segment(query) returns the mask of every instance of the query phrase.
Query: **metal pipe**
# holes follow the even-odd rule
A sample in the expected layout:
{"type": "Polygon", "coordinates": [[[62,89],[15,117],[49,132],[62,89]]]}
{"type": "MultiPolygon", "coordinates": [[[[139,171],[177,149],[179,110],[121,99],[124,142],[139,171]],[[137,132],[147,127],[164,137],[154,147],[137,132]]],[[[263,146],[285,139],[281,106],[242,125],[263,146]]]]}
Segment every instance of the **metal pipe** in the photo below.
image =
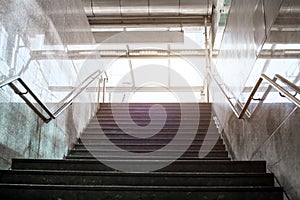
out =
{"type": "Polygon", "coordinates": [[[90,75],[83,81],[81,83],[78,87],[75,88],[66,95],[57,105],[57,107],[61,104],[62,104],[74,93],[75,93],[76,90],[78,90],[78,88],[82,86],[87,80],[91,78],[92,78],[95,74],[97,78],[101,73],[100,70],[98,70],[96,71],[90,75]]]}
{"type": "MultiPolygon", "coordinates": [[[[75,94],[67,103],[63,103],[63,105],[58,108],[52,115],[52,113],[48,107],[43,103],[41,101],[31,90],[26,84],[20,77],[21,76],[15,76],[8,79],[0,83],[0,88],[4,87],[4,86],[8,85],[13,89],[15,93],[19,95],[32,110],[41,118],[47,123],[53,119],[54,119],[70,105],[71,105],[75,98],[83,92],[98,76],[104,73],[107,75],[105,72],[100,72],[100,70],[98,70],[92,74],[85,79],[79,86],[79,87],[75,88],[59,103],[57,104],[59,105],[70,97],[75,93],[75,94]],[[36,106],[25,96],[28,92],[39,105],[49,116],[49,118],[45,117],[42,112],[40,112],[36,106]],[[19,82],[26,91],[27,92],[23,93],[12,83],[15,81],[19,81],[19,82]],[[89,81],[87,80],[92,79],[89,81]],[[79,90],[78,92],[76,91],[79,90]]],[[[106,80],[108,79],[107,77],[106,80]]]]}
{"type": "MultiPolygon", "coordinates": [[[[206,63],[206,67],[207,71],[210,71],[210,58],[209,45],[208,38],[207,23],[207,19],[206,16],[204,21],[205,27],[204,28],[205,32],[204,30],[205,40],[205,53],[206,63]]],[[[210,100],[209,97],[210,93],[209,95],[209,89],[210,79],[208,74],[206,77],[206,94],[207,102],[211,101],[210,100]]]]}
{"type": "Polygon", "coordinates": [[[26,104],[30,106],[33,111],[37,114],[45,121],[47,121],[48,120],[29,100],[24,95],[13,83],[13,82],[17,81],[24,87],[27,92],[25,93],[29,93],[34,99],[49,116],[49,117],[53,119],[54,117],[53,115],[47,106],[40,101],[37,97],[30,89],[21,78],[20,76],[14,76],[2,82],[1,81],[0,88],[1,88],[7,85],[9,85],[14,91],[17,94],[26,102],[26,104]]]}
{"type": "Polygon", "coordinates": [[[300,100],[295,97],[288,92],[288,91],[283,88],[278,84],[273,81],[268,77],[266,75],[262,74],[261,76],[266,80],[267,80],[269,84],[280,92],[284,94],[288,99],[299,107],[300,107],[300,100]]]}
{"type": "MultiPolygon", "coordinates": [[[[239,113],[224,90],[210,71],[208,69],[208,73],[213,80],[214,80],[216,84],[227,100],[231,108],[238,119],[241,119],[247,111],[248,108],[250,104],[253,99],[253,97],[258,89],[263,80],[263,79],[267,81],[269,85],[285,95],[289,100],[299,107],[300,107],[300,100],[296,98],[296,97],[292,95],[286,90],[278,84],[275,82],[277,78],[282,80],[282,82],[287,84],[287,85],[292,87],[297,93],[300,89],[295,85],[283,77],[277,74],[276,75],[273,80],[264,74],[261,74],[261,76],[255,85],[250,94],[247,100],[240,113],[239,113]]],[[[270,91],[270,87],[269,87],[263,96],[263,100],[265,99],[267,95],[270,91]]]]}
{"type": "Polygon", "coordinates": [[[29,101],[25,95],[24,97],[24,93],[21,92],[13,83],[9,83],[9,86],[13,89],[15,93],[19,95],[32,110],[44,121],[47,122],[51,120],[51,117],[50,119],[45,117],[32,102],[29,101]]]}
{"type": "Polygon", "coordinates": [[[190,0],[186,2],[185,1],[163,0],[158,1],[140,0],[121,1],[119,0],[82,0],[85,12],[87,16],[103,16],[108,15],[123,16],[134,15],[139,16],[164,15],[168,16],[169,15],[177,15],[198,14],[202,14],[204,15],[211,14],[212,2],[208,1],[190,0]]]}
{"type": "Polygon", "coordinates": [[[300,93],[300,88],[285,78],[278,74],[276,74],[275,77],[279,79],[280,79],[280,81],[284,83],[293,89],[295,92],[300,93]]]}
{"type": "Polygon", "coordinates": [[[106,102],[105,101],[105,94],[106,82],[107,78],[104,78],[103,85],[103,89],[102,94],[103,92],[103,98],[102,103],[106,102]]]}
{"type": "Polygon", "coordinates": [[[240,113],[238,118],[241,119],[243,117],[247,110],[256,92],[260,85],[263,80],[264,79],[260,78],[259,79],[256,84],[253,88],[247,100],[240,113]]]}
{"type": "Polygon", "coordinates": [[[21,78],[19,77],[21,76],[15,76],[10,78],[9,78],[5,80],[0,83],[0,88],[1,88],[21,78]]]}
{"type": "Polygon", "coordinates": [[[97,92],[97,103],[100,103],[100,94],[101,90],[100,91],[101,84],[102,80],[103,82],[103,78],[101,75],[101,77],[98,81],[98,85],[97,90],[98,94],[97,92]]]}
{"type": "MultiPolygon", "coordinates": [[[[101,75],[103,72],[101,73],[99,70],[97,71],[91,75],[80,84],[80,88],[79,92],[78,92],[66,103],[54,112],[54,116],[56,117],[68,107],[68,106],[72,104],[73,100],[83,92],[91,83],[95,81],[95,80],[98,76],[99,72],[101,75]],[[85,86],[81,87],[83,85],[85,84],[83,83],[89,79],[90,78],[92,78],[85,86]],[[96,77],[93,77],[94,76],[96,77]]],[[[71,93],[74,93],[74,91],[71,91],[71,93]]],[[[78,89],[77,87],[76,90],[78,89]]]]}
{"type": "Polygon", "coordinates": [[[49,116],[49,117],[53,119],[55,118],[54,116],[46,105],[40,101],[40,100],[32,91],[25,83],[20,77],[18,80],[26,90],[34,99],[41,107],[49,116]]]}
{"type": "Polygon", "coordinates": [[[215,78],[211,73],[209,70],[208,73],[213,80],[214,80],[216,84],[227,100],[227,101],[229,104],[232,110],[236,116],[237,117],[239,118],[239,114],[237,110],[231,101],[230,98],[229,98],[224,90],[215,78]]]}

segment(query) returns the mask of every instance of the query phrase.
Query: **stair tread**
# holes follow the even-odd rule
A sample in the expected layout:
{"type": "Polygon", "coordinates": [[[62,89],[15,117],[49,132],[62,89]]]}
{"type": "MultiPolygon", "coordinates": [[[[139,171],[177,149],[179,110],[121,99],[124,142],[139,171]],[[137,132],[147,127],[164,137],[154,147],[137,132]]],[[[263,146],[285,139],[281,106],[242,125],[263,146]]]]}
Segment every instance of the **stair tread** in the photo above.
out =
{"type": "Polygon", "coordinates": [[[126,189],[131,190],[183,190],[198,191],[200,190],[204,191],[208,190],[213,191],[226,191],[231,190],[246,191],[250,190],[251,191],[263,190],[272,191],[282,191],[282,187],[266,186],[140,186],[136,185],[132,186],[122,185],[114,186],[116,185],[56,185],[34,184],[10,184],[0,183],[0,187],[12,187],[33,188],[51,188],[64,189],[62,190],[74,188],[75,189],[81,188],[94,190],[103,189],[110,189],[119,190],[117,189],[126,190],[126,189]]]}
{"type": "MultiPolygon", "coordinates": [[[[115,156],[115,157],[110,155],[106,156],[96,155],[97,156],[92,155],[84,156],[86,155],[80,156],[82,155],[70,155],[66,156],[67,159],[71,158],[76,159],[93,159],[91,158],[97,159],[101,159],[101,161],[111,159],[109,160],[117,159],[121,159],[124,157],[115,156]]],[[[149,158],[150,157],[137,156],[135,157],[125,157],[126,160],[131,160],[131,161],[143,159],[154,160],[158,160],[163,161],[165,160],[170,161],[174,161],[173,158],[174,157],[169,157],[157,156],[149,158]]],[[[225,156],[223,157],[219,156],[213,157],[208,157],[200,158],[192,156],[184,156],[177,159],[178,160],[186,160],[186,159],[190,160],[194,159],[205,160],[229,160],[231,159],[225,156]]]]}
{"type": "Polygon", "coordinates": [[[34,159],[16,158],[12,160],[12,170],[0,170],[0,194],[4,197],[13,197],[31,199],[35,198],[50,199],[63,199],[72,197],[72,199],[95,199],[99,197],[103,199],[201,199],[222,199],[226,200],[237,199],[249,200],[258,199],[283,200],[283,188],[274,186],[274,173],[266,173],[266,161],[231,161],[222,139],[212,119],[212,105],[208,103],[204,104],[200,103],[135,103],[129,105],[129,109],[123,104],[107,103],[101,105],[94,118],[87,125],[77,143],[64,159],[34,159]],[[141,137],[161,127],[161,120],[165,121],[163,127],[158,134],[147,138],[135,137],[125,133],[118,126],[127,126],[126,131],[140,132],[141,137]],[[155,104],[159,104],[166,109],[157,111],[149,117],[149,108],[155,104]],[[174,149],[158,152],[152,156],[144,154],[161,148],[169,144],[174,149]],[[166,166],[152,172],[142,172],[145,166],[147,170],[150,165],[166,166]],[[185,126],[180,126],[182,109],[192,114],[184,118],[185,126]],[[111,142],[115,142],[121,149],[109,150],[108,137],[111,142]],[[192,126],[194,117],[200,114],[198,129],[192,126]],[[121,152],[125,150],[135,152],[133,156],[122,156],[121,152]],[[120,120],[116,124],[112,108],[120,115],[120,120]],[[183,153],[181,149],[186,141],[191,141],[189,147],[183,153]],[[177,134],[179,128],[183,134],[178,137],[176,141],[170,142],[177,134]],[[199,153],[206,153],[207,157],[199,158],[199,153]],[[123,169],[127,171],[135,170],[136,172],[123,172],[116,169],[123,169]],[[199,108],[199,113],[193,113],[195,106],[199,108]],[[138,126],[133,127],[128,123],[132,121],[138,126]],[[173,157],[179,153],[183,154],[177,159],[173,157]],[[107,138],[100,138],[104,131],[107,138]],[[126,116],[130,111],[130,121],[126,116]],[[167,119],[161,115],[167,113],[167,119]],[[146,126],[151,123],[151,127],[146,126]]]}
{"type": "MultiPolygon", "coordinates": [[[[70,151],[71,153],[74,152],[90,152],[90,150],[102,152],[109,151],[109,152],[113,151],[118,152],[123,150],[118,150],[102,149],[92,149],[88,148],[90,149],[74,149],[70,151]]],[[[218,153],[225,153],[223,154],[227,153],[227,151],[221,150],[202,150],[200,152],[218,153]]],[[[182,152],[179,150],[165,150],[162,152],[182,152]]],[[[187,152],[192,153],[197,153],[200,151],[198,150],[190,150],[187,152]]],[[[142,149],[138,149],[140,150],[135,150],[135,152],[141,151],[143,152],[146,150],[142,149]]]]}
{"type": "MultiPolygon", "coordinates": [[[[188,161],[178,161],[181,162],[192,162],[192,163],[196,162],[200,163],[221,164],[233,164],[231,165],[238,164],[248,164],[246,165],[253,164],[264,164],[265,166],[266,162],[264,161],[238,161],[234,160],[228,161],[210,161],[194,160],[188,161]]],[[[99,161],[96,161],[92,159],[90,160],[76,160],[58,159],[44,159],[18,158],[14,158],[11,160],[15,161],[19,161],[36,162],[44,161],[42,162],[79,162],[83,161],[84,162],[88,162],[99,163],[99,161]]],[[[148,162],[148,160],[139,160],[139,162],[148,162]]],[[[125,158],[124,160],[120,160],[120,162],[126,162],[125,158]]],[[[161,160],[157,160],[158,163],[161,160]]]]}
{"type": "Polygon", "coordinates": [[[101,175],[118,176],[167,176],[196,177],[212,177],[216,176],[221,177],[238,177],[242,176],[247,177],[254,177],[256,176],[261,177],[259,176],[273,177],[273,173],[253,173],[237,172],[233,173],[233,172],[220,173],[214,172],[216,173],[206,172],[130,172],[108,171],[92,171],[70,170],[27,170],[29,169],[23,170],[13,169],[11,170],[0,170],[1,175],[2,174],[31,174],[35,175],[52,174],[60,174],[81,175],[92,175],[101,176],[101,175]]]}
{"type": "MultiPolygon", "coordinates": [[[[266,161],[241,161],[219,160],[203,160],[197,159],[191,160],[187,159],[185,160],[177,160],[171,164],[157,171],[182,172],[193,172],[197,171],[206,172],[248,172],[255,172],[266,173],[266,161]]],[[[117,171],[107,166],[96,159],[54,159],[38,159],[40,160],[19,158],[12,160],[12,169],[37,169],[41,170],[46,169],[74,170],[91,171],[117,171]]],[[[121,166],[130,164],[131,165],[156,165],[156,163],[164,163],[169,164],[170,160],[124,160],[102,159],[103,163],[121,166]]]]}

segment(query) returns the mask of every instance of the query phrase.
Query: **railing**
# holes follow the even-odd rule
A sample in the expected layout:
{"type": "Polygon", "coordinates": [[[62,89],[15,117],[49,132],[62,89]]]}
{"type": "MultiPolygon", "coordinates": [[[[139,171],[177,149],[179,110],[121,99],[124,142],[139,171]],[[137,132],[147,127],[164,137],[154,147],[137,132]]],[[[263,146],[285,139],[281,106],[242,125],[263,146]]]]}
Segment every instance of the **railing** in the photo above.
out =
{"type": "Polygon", "coordinates": [[[231,108],[238,119],[242,119],[245,114],[249,117],[251,117],[251,113],[247,110],[252,100],[254,100],[254,96],[256,93],[260,85],[263,81],[264,80],[268,82],[269,86],[266,91],[260,99],[260,104],[264,101],[271,90],[273,88],[274,88],[281,94],[282,94],[288,99],[292,102],[299,107],[300,107],[300,100],[295,97],[297,95],[293,95],[284,88],[275,82],[278,79],[283,83],[296,92],[296,94],[300,94],[300,88],[286,79],[280,75],[276,74],[273,79],[269,78],[266,74],[262,74],[257,82],[251,91],[249,96],[245,104],[241,105],[237,100],[237,105],[241,106],[241,111],[238,110],[235,106],[231,100],[233,98],[230,98],[217,80],[215,76],[210,71],[208,72],[210,76],[214,81],[227,100],[231,108]]]}
{"type": "MultiPolygon", "coordinates": [[[[22,77],[18,76],[12,77],[0,83],[0,88],[4,87],[4,86],[8,85],[13,89],[15,93],[19,95],[25,102],[43,121],[47,123],[53,119],[54,119],[61,113],[69,106],[73,103],[74,99],[79,95],[93,82],[99,77],[103,75],[106,72],[102,72],[99,70],[97,70],[89,76],[83,81],[81,82],[79,86],[75,88],[64,98],[57,104],[55,109],[51,108],[56,111],[53,112],[38,98],[21,78],[22,77]],[[32,96],[32,97],[40,107],[43,111],[38,110],[40,109],[24,95],[29,94],[32,96]],[[18,88],[14,83],[14,82],[18,81],[26,91],[25,92],[21,92],[18,88]],[[48,116],[44,116],[43,112],[44,111],[48,116]]],[[[106,78],[107,80],[107,76],[106,74],[106,78]]]]}
{"type": "Polygon", "coordinates": [[[106,71],[105,73],[105,77],[103,81],[103,89],[102,94],[103,92],[102,103],[106,102],[105,101],[106,87],[107,80],[108,82],[108,77],[106,71]]]}

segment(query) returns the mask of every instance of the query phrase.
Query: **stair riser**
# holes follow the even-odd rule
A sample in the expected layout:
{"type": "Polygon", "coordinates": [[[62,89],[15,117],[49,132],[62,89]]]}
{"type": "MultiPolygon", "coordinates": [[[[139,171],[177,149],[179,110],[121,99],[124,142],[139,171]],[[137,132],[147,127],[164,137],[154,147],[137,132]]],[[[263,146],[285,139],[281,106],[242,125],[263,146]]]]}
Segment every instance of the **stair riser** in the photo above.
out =
{"type": "MultiPolygon", "coordinates": [[[[105,156],[101,155],[89,156],[75,156],[70,155],[66,156],[66,159],[76,159],[81,160],[85,159],[89,160],[92,159],[96,159],[101,161],[106,160],[114,160],[116,161],[124,159],[134,161],[144,160],[153,161],[159,160],[164,161],[172,161],[175,159],[172,157],[159,156],[151,157],[142,157],[144,156],[136,157],[121,157],[105,156]]],[[[226,157],[209,157],[207,156],[203,158],[198,158],[198,156],[190,157],[181,156],[181,157],[176,160],[183,160],[181,161],[188,160],[203,160],[207,161],[214,160],[230,161],[230,158],[226,157]]]]}
{"type": "MultiPolygon", "coordinates": [[[[155,145],[139,146],[141,145],[124,145],[122,146],[118,145],[119,148],[125,149],[127,148],[132,150],[132,151],[136,150],[147,151],[161,148],[161,146],[155,145]]],[[[94,150],[105,150],[108,148],[104,146],[106,145],[85,145],[87,146],[77,144],[74,146],[74,150],[87,150],[85,149],[94,150]]],[[[204,150],[210,150],[225,151],[225,145],[215,145],[212,149],[210,144],[205,146],[201,146],[201,149],[204,150]]],[[[189,150],[194,151],[199,151],[200,148],[199,145],[191,145],[189,148],[189,150]]],[[[177,145],[171,145],[175,148],[174,149],[179,146],[177,145]]]]}
{"type": "Polygon", "coordinates": [[[139,186],[209,186],[270,186],[274,185],[273,176],[267,175],[255,175],[251,176],[247,175],[209,175],[202,175],[192,174],[184,176],[182,175],[167,175],[161,174],[157,175],[123,174],[111,174],[107,175],[103,174],[96,174],[90,173],[87,175],[82,175],[74,173],[53,173],[42,172],[22,173],[18,172],[17,174],[7,173],[1,173],[0,181],[1,183],[22,184],[42,184],[65,185],[111,185],[118,186],[116,185],[139,186]]]}
{"type": "MultiPolygon", "coordinates": [[[[153,125],[162,126],[160,125],[171,126],[179,126],[180,124],[180,120],[175,119],[169,120],[171,119],[164,120],[166,119],[157,119],[149,120],[151,119],[143,120],[133,120],[135,119],[128,120],[128,118],[126,119],[118,120],[116,123],[115,118],[108,120],[91,120],[90,123],[93,124],[98,124],[100,123],[102,125],[113,125],[117,124],[122,125],[133,124],[133,123],[141,126],[143,125],[145,126],[149,124],[153,125]]],[[[202,120],[201,118],[199,125],[202,126],[209,124],[212,121],[210,120],[202,120]]],[[[195,124],[195,120],[193,119],[187,121],[186,118],[184,124],[195,124]]]]}
{"type": "Polygon", "coordinates": [[[174,112],[178,113],[189,112],[194,112],[196,111],[201,113],[202,112],[211,112],[212,109],[208,107],[200,107],[194,106],[196,107],[191,106],[189,107],[181,107],[183,108],[177,107],[165,107],[162,109],[153,109],[149,107],[112,107],[114,108],[110,107],[103,108],[103,107],[98,110],[98,113],[104,112],[108,112],[112,111],[117,112],[140,112],[165,113],[174,112]]]}
{"type": "MultiPolygon", "coordinates": [[[[162,141],[167,140],[171,140],[176,136],[177,139],[188,140],[191,138],[195,138],[195,135],[188,134],[180,135],[174,135],[168,134],[170,135],[162,134],[157,134],[149,138],[148,137],[143,140],[157,140],[162,141]]],[[[105,134],[106,137],[112,140],[116,139],[121,140],[132,140],[139,139],[139,140],[148,135],[144,134],[139,134],[140,138],[125,134],[125,133],[121,134],[105,134]]],[[[85,134],[83,138],[82,139],[86,140],[90,140],[99,139],[103,138],[103,135],[101,134],[85,134]]],[[[197,136],[197,140],[204,140],[204,138],[208,139],[209,140],[214,140],[219,138],[219,135],[203,135],[198,134],[197,136]]]]}
{"type": "MultiPolygon", "coordinates": [[[[180,115],[180,113],[172,112],[174,113],[168,113],[166,117],[165,113],[151,113],[151,118],[150,118],[149,113],[140,112],[136,112],[134,113],[130,113],[130,117],[133,119],[137,119],[139,118],[145,120],[149,120],[149,119],[155,120],[155,119],[159,120],[160,119],[179,120],[184,117],[180,115]]],[[[102,113],[97,113],[95,117],[98,117],[98,119],[113,119],[116,117],[117,117],[121,120],[125,120],[129,118],[128,113],[124,112],[117,112],[113,114],[111,113],[113,112],[100,112],[102,113]]],[[[197,117],[202,120],[210,120],[212,116],[210,111],[206,111],[208,112],[203,112],[199,114],[190,114],[187,116],[185,116],[184,119],[187,120],[191,120],[195,118],[193,117],[197,117]]]]}
{"type": "Polygon", "coordinates": [[[210,103],[186,103],[182,102],[174,103],[164,103],[158,102],[160,103],[153,102],[155,103],[125,103],[127,104],[120,103],[101,103],[100,106],[101,108],[106,107],[112,107],[110,106],[117,107],[128,107],[129,104],[129,107],[138,107],[136,108],[150,107],[154,105],[158,105],[166,107],[177,107],[181,106],[188,107],[188,106],[209,107],[207,108],[211,107],[212,104],[210,103]]]}
{"type": "MultiPolygon", "coordinates": [[[[74,150],[70,152],[69,156],[90,156],[94,155],[95,156],[108,155],[112,152],[104,151],[90,151],[92,152],[86,151],[78,151],[74,150]]],[[[206,154],[210,157],[216,157],[220,158],[221,157],[228,158],[228,153],[226,152],[201,152],[206,154]]],[[[194,152],[186,151],[182,157],[189,158],[198,158],[198,151],[196,152],[194,152]]],[[[166,157],[178,155],[178,152],[159,152],[157,156],[166,157]]],[[[143,152],[139,151],[134,153],[140,154],[138,153],[146,153],[150,151],[143,152]]],[[[114,155],[119,155],[123,152],[117,153],[119,152],[114,152],[114,155]]]]}
{"type": "MultiPolygon", "coordinates": [[[[154,109],[158,110],[163,109],[170,111],[168,110],[191,110],[197,108],[200,110],[211,110],[211,106],[206,106],[208,105],[203,106],[195,105],[196,104],[192,105],[193,104],[189,105],[181,105],[183,106],[177,105],[172,105],[174,106],[168,105],[161,105],[159,109],[155,108],[154,109]]],[[[153,109],[153,106],[154,105],[142,106],[134,106],[130,105],[132,106],[102,106],[101,105],[100,110],[112,110],[110,109],[119,110],[146,110],[153,109]]]]}
{"type": "MultiPolygon", "coordinates": [[[[126,146],[127,144],[144,146],[147,145],[156,145],[163,146],[168,145],[171,140],[167,140],[163,141],[162,140],[146,139],[139,139],[135,140],[131,139],[126,140],[122,139],[110,139],[111,142],[118,146],[126,146]]],[[[103,145],[107,144],[106,140],[98,139],[81,139],[83,140],[83,144],[92,145],[92,144],[95,145],[95,144],[100,145],[104,144],[103,145]]],[[[217,141],[213,140],[207,140],[205,141],[206,145],[210,145],[214,146],[215,144],[220,145],[221,145],[224,143],[220,140],[217,141]]],[[[171,143],[174,145],[182,145],[187,143],[187,141],[183,139],[179,139],[171,143]]],[[[203,142],[204,141],[200,139],[196,140],[194,139],[195,144],[197,144],[201,145],[203,142]]]]}
{"type": "Polygon", "coordinates": [[[129,125],[125,125],[121,126],[121,128],[117,125],[111,125],[93,124],[89,124],[84,131],[84,135],[86,132],[87,134],[92,133],[102,132],[109,133],[124,133],[124,131],[129,132],[127,133],[134,132],[132,133],[146,134],[150,133],[152,134],[165,133],[169,133],[178,134],[178,132],[183,133],[187,133],[193,134],[197,133],[204,134],[218,134],[218,130],[214,127],[209,127],[209,125],[203,125],[196,127],[192,125],[181,125],[183,126],[168,125],[162,126],[152,125],[148,127],[146,126],[136,126],[137,124],[133,125],[137,127],[133,127],[129,125]]]}
{"type": "Polygon", "coordinates": [[[25,189],[19,188],[11,189],[1,188],[0,191],[1,196],[4,199],[37,199],[41,200],[48,199],[69,199],[84,200],[89,199],[93,200],[95,199],[99,199],[138,200],[162,200],[171,199],[175,200],[190,199],[201,199],[214,200],[218,199],[227,200],[252,200],[256,199],[271,200],[282,200],[283,196],[282,194],[282,190],[268,191],[261,190],[257,191],[251,189],[239,191],[231,191],[228,189],[224,191],[207,191],[187,190],[169,191],[167,188],[163,191],[158,191],[154,189],[145,191],[133,191],[116,190],[118,191],[95,189],[90,189],[87,193],[87,189],[64,189],[58,190],[50,187],[47,189],[25,189]]]}
{"type": "MultiPolygon", "coordinates": [[[[235,161],[236,162],[228,161],[201,161],[176,161],[172,164],[158,171],[175,172],[194,172],[227,173],[225,172],[232,173],[246,172],[251,173],[266,173],[266,163],[261,161],[239,161],[241,162],[235,161]]],[[[71,170],[94,171],[105,171],[112,169],[96,160],[82,160],[84,161],[76,160],[46,160],[16,159],[12,159],[12,169],[43,170],[43,169],[54,170],[71,170]]],[[[128,162],[133,165],[138,164],[141,166],[146,165],[144,166],[152,165],[153,161],[144,161],[128,162]]],[[[119,166],[126,165],[128,161],[121,160],[119,161],[106,161],[107,164],[112,163],[119,166]]]]}
{"type": "MultiPolygon", "coordinates": [[[[99,125],[88,125],[84,131],[84,134],[92,134],[101,132],[110,133],[123,133],[124,131],[117,127],[112,128],[110,127],[103,127],[98,124],[99,125]],[[100,130],[98,129],[101,128],[100,130]]],[[[208,126],[204,126],[206,127],[198,127],[198,129],[197,130],[188,128],[182,129],[181,128],[180,133],[185,134],[193,134],[196,132],[199,134],[218,134],[218,132],[216,128],[212,127],[208,130],[208,126]]],[[[158,129],[143,128],[142,131],[139,127],[139,129],[131,129],[132,130],[136,131],[135,132],[139,131],[141,134],[146,133],[154,133],[159,131],[160,134],[170,134],[170,133],[174,135],[177,134],[178,130],[178,127],[174,128],[168,128],[158,129]]],[[[129,129],[127,129],[126,130],[127,132],[131,130],[129,129]]]]}

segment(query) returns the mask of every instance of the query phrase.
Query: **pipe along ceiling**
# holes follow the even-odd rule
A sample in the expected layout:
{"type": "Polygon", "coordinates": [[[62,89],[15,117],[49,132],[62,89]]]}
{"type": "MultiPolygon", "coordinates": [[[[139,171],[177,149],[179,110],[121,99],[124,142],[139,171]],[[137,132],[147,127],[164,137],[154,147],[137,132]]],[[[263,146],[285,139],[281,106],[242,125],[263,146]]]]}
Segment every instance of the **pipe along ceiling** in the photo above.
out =
{"type": "Polygon", "coordinates": [[[83,0],[84,6],[85,11],[88,17],[115,16],[113,17],[132,16],[170,16],[193,15],[211,15],[212,8],[212,4],[211,0],[83,0]]]}

